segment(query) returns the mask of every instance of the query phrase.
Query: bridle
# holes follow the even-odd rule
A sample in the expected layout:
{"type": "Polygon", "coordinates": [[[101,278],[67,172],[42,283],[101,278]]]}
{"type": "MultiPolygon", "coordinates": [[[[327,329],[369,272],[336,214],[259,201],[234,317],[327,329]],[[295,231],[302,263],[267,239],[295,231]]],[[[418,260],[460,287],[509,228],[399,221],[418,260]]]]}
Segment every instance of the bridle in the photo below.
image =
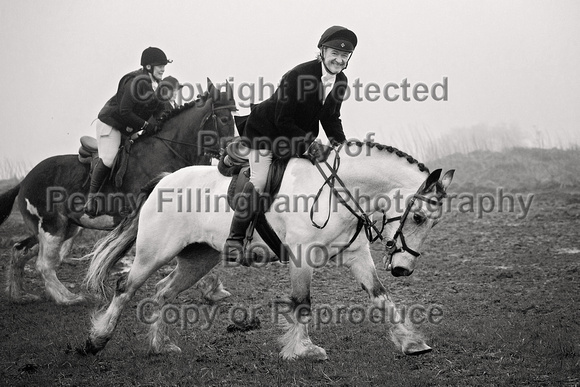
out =
{"type": "Polygon", "coordinates": [[[389,268],[391,264],[393,255],[400,252],[407,252],[415,257],[421,256],[421,253],[410,248],[406,243],[403,232],[403,228],[409,213],[414,204],[417,199],[424,201],[434,206],[441,206],[443,202],[432,199],[419,194],[420,190],[423,188],[423,184],[413,196],[409,202],[402,216],[399,216],[387,219],[383,222],[383,227],[388,223],[395,221],[400,221],[399,226],[392,239],[386,240],[385,245],[386,255],[385,268],[389,268]],[[400,249],[397,247],[397,239],[400,239],[401,245],[400,249]]]}
{"type": "Polygon", "coordinates": [[[425,196],[418,193],[424,188],[424,182],[408,203],[402,216],[387,218],[385,210],[382,210],[383,214],[382,225],[380,231],[376,226],[376,221],[372,221],[369,216],[355,199],[337,173],[340,165],[340,158],[339,153],[344,144],[340,144],[335,150],[335,157],[332,167],[325,159],[324,163],[331,173],[328,176],[316,161],[315,163],[316,167],[324,178],[324,182],[315,197],[314,204],[318,200],[326,184],[330,189],[328,201],[329,205],[329,212],[325,221],[322,225],[318,225],[313,219],[314,203],[310,210],[310,218],[313,226],[319,229],[324,228],[328,223],[330,216],[330,203],[332,195],[336,197],[340,203],[344,205],[358,220],[357,226],[354,234],[349,241],[336,255],[347,249],[356,239],[364,227],[366,238],[372,243],[379,239],[384,240],[383,232],[386,225],[395,221],[400,221],[399,226],[393,237],[385,242],[386,255],[385,268],[388,269],[392,261],[392,256],[396,253],[403,252],[407,252],[417,258],[420,253],[412,249],[407,245],[403,232],[403,228],[407,219],[408,215],[416,200],[421,200],[435,206],[441,206],[442,202],[425,196]],[[334,185],[337,183],[342,187],[341,190],[348,198],[344,199],[334,185]],[[350,199],[355,204],[356,210],[347,203],[350,199]],[[397,239],[400,239],[401,247],[397,247],[397,239]]]}
{"type": "MultiPolygon", "coordinates": [[[[213,124],[213,128],[217,134],[219,132],[216,111],[220,110],[227,109],[234,111],[237,110],[235,103],[225,105],[216,107],[213,99],[211,99],[211,109],[202,119],[200,125],[202,131],[210,118],[212,119],[213,124]]],[[[191,142],[178,141],[165,138],[158,135],[152,136],[162,141],[167,147],[170,150],[179,158],[185,162],[189,165],[192,163],[184,157],[169,145],[169,143],[172,143],[181,145],[198,147],[204,151],[215,151],[212,149],[206,148],[195,142],[191,142]]]]}

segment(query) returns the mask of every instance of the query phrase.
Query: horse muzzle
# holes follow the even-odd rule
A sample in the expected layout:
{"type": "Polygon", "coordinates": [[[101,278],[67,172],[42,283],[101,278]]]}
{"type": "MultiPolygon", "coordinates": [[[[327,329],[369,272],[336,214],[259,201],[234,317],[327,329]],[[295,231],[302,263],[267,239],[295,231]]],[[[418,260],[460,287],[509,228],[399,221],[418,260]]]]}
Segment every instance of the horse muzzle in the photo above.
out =
{"type": "Polygon", "coordinates": [[[414,270],[414,262],[408,262],[409,260],[409,256],[412,256],[411,261],[418,257],[421,254],[411,254],[403,249],[397,247],[395,240],[388,240],[385,244],[385,255],[383,258],[384,265],[386,270],[391,272],[392,275],[396,277],[403,276],[410,276],[414,270]],[[396,258],[393,263],[393,257],[396,258]]]}
{"type": "Polygon", "coordinates": [[[405,276],[410,276],[413,272],[415,270],[410,270],[406,268],[398,266],[391,268],[391,274],[396,277],[405,276]]]}

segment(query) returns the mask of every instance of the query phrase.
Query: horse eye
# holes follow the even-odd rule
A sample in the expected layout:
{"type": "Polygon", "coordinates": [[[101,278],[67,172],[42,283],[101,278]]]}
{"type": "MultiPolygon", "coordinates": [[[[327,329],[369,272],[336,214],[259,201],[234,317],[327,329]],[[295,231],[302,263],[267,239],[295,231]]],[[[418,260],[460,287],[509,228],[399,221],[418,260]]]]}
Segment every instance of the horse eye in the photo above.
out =
{"type": "Polygon", "coordinates": [[[414,219],[415,223],[419,224],[424,223],[422,222],[426,219],[421,215],[416,213],[413,216],[413,221],[414,219]]]}

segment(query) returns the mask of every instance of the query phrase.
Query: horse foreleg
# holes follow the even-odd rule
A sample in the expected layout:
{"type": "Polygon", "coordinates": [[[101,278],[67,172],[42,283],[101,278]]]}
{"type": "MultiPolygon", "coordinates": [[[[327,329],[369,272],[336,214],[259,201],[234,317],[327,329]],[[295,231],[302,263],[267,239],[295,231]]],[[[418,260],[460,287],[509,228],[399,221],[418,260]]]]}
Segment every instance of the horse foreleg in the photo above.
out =
{"type": "Polygon", "coordinates": [[[7,269],[6,288],[8,299],[12,302],[22,303],[40,300],[40,297],[36,295],[26,293],[23,286],[24,269],[27,262],[38,254],[38,241],[35,236],[31,236],[17,243],[12,248],[11,255],[11,259],[7,269]]]}
{"type": "Polygon", "coordinates": [[[41,229],[38,234],[39,240],[39,252],[36,264],[36,268],[44,280],[46,292],[49,298],[53,299],[57,304],[70,305],[83,302],[85,298],[79,294],[75,294],[71,292],[61,283],[56,274],[56,270],[60,265],[62,258],[61,252],[63,248],[63,242],[67,241],[64,237],[57,235],[53,235],[41,229]]]}
{"type": "Polygon", "coordinates": [[[292,292],[290,300],[276,304],[277,319],[281,327],[287,331],[281,338],[280,341],[283,347],[279,355],[284,359],[308,358],[314,360],[327,360],[326,350],[312,343],[308,333],[308,325],[312,318],[311,308],[310,289],[313,267],[301,261],[301,267],[297,267],[292,261],[290,269],[292,288],[292,292]]]}
{"type": "MultiPolygon", "coordinates": [[[[157,284],[156,288],[157,290],[153,302],[156,307],[152,317],[148,320],[154,321],[150,328],[149,333],[150,353],[181,352],[181,349],[171,341],[167,333],[167,325],[164,320],[165,314],[161,312],[164,306],[174,301],[181,292],[191,287],[199,280],[207,274],[219,261],[219,252],[206,245],[200,244],[196,244],[186,247],[177,257],[177,264],[172,273],[157,284]]],[[[181,316],[181,318],[187,318],[187,316],[181,316]]]]}
{"type": "Polygon", "coordinates": [[[388,296],[385,288],[378,278],[375,266],[371,256],[368,246],[362,247],[357,251],[345,255],[345,264],[349,266],[355,278],[367,292],[374,306],[386,315],[390,317],[389,320],[394,323],[390,333],[391,340],[401,349],[403,353],[410,355],[417,355],[431,351],[431,348],[426,344],[422,335],[416,331],[412,325],[402,317],[400,312],[388,296]]]}

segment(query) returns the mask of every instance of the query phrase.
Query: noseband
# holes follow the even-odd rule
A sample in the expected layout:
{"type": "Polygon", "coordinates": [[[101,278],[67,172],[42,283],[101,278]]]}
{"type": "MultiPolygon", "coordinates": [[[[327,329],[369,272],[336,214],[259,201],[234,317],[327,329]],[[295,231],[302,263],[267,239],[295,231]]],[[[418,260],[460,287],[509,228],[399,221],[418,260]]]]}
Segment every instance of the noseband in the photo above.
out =
{"type": "MultiPolygon", "coordinates": [[[[393,237],[385,242],[386,256],[385,268],[387,268],[391,265],[393,254],[400,252],[407,252],[416,257],[420,256],[420,253],[410,248],[406,243],[403,232],[403,228],[409,213],[416,199],[424,201],[434,206],[441,206],[442,202],[420,195],[417,191],[409,202],[402,216],[399,216],[387,219],[386,218],[384,211],[383,230],[385,225],[394,221],[400,221],[400,224],[393,237]],[[397,247],[397,239],[400,239],[401,245],[400,249],[397,247]]],[[[422,187],[418,189],[421,190],[422,187]]]]}
{"type": "Polygon", "coordinates": [[[325,180],[315,197],[314,203],[318,200],[325,185],[328,185],[330,189],[329,200],[329,213],[327,218],[322,225],[318,225],[313,219],[313,213],[314,205],[310,208],[310,216],[313,226],[320,229],[324,228],[328,222],[330,217],[330,201],[333,194],[358,220],[357,228],[354,235],[343,248],[336,255],[347,249],[359,235],[361,229],[365,228],[365,234],[370,243],[372,243],[379,239],[383,240],[384,236],[382,234],[386,225],[395,221],[401,221],[392,239],[388,239],[385,244],[387,261],[385,263],[385,267],[389,269],[394,253],[407,252],[417,258],[420,254],[409,247],[406,243],[403,232],[403,228],[409,213],[416,200],[422,200],[434,206],[441,206],[442,202],[419,194],[424,185],[421,186],[408,203],[402,216],[387,218],[384,210],[383,215],[382,226],[380,230],[375,226],[376,221],[371,221],[370,218],[355,199],[343,182],[337,174],[340,163],[340,158],[339,153],[343,145],[341,144],[335,151],[335,159],[332,167],[327,161],[323,161],[331,173],[328,177],[318,163],[314,163],[325,180]],[[353,209],[341,195],[335,187],[335,181],[341,186],[343,191],[349,199],[353,201],[357,210],[353,209]],[[397,247],[397,239],[400,239],[401,247],[397,247]]]}

